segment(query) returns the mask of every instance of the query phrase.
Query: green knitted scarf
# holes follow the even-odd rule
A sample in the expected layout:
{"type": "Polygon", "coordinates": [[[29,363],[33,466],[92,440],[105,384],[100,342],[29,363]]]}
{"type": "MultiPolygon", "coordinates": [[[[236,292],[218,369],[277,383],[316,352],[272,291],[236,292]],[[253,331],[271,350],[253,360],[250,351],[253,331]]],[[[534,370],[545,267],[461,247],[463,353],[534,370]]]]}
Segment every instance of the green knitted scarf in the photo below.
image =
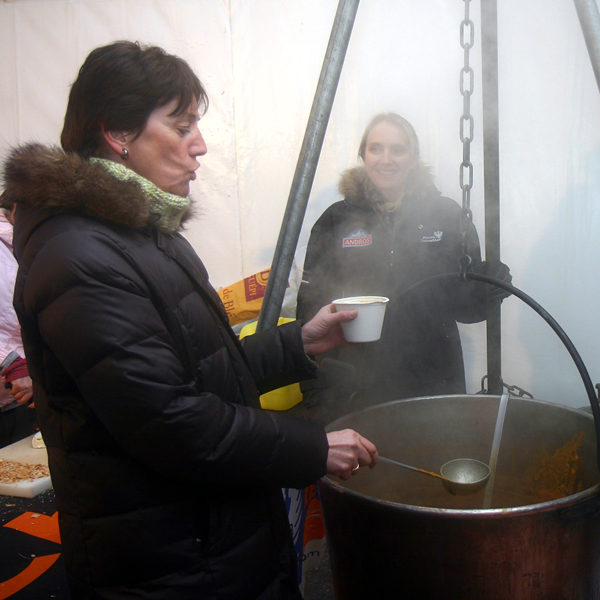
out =
{"type": "Polygon", "coordinates": [[[121,181],[133,181],[138,185],[148,200],[149,213],[159,219],[154,225],[161,231],[167,233],[174,233],[179,227],[182,219],[190,204],[190,199],[166,192],[160,189],[153,183],[122,164],[107,159],[92,157],[88,161],[100,165],[115,178],[121,181]]]}

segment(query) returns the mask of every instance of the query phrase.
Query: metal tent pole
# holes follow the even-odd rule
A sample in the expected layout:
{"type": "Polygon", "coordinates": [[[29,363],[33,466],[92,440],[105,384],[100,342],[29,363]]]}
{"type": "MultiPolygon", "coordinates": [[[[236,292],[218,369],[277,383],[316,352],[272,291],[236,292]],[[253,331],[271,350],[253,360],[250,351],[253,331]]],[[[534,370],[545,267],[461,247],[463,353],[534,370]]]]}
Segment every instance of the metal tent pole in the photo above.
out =
{"type": "MultiPolygon", "coordinates": [[[[500,200],[499,181],[499,129],[498,106],[498,61],[497,28],[497,0],[482,0],[481,5],[482,49],[482,75],[483,125],[485,218],[485,252],[486,260],[500,260],[500,219],[499,204],[500,200]]],[[[501,394],[503,391],[501,369],[501,318],[500,305],[489,310],[487,321],[487,359],[488,391],[492,394],[501,394]]]]}
{"type": "Polygon", "coordinates": [[[340,0],[338,6],[306,130],[291,188],[275,252],[262,306],[257,325],[257,331],[276,325],[278,321],[292,264],[325,134],[351,33],[360,0],[340,0]]]}
{"type": "Polygon", "coordinates": [[[597,83],[600,90],[600,13],[597,5],[596,0],[574,0],[575,5],[580,23],[583,33],[597,83]]]}

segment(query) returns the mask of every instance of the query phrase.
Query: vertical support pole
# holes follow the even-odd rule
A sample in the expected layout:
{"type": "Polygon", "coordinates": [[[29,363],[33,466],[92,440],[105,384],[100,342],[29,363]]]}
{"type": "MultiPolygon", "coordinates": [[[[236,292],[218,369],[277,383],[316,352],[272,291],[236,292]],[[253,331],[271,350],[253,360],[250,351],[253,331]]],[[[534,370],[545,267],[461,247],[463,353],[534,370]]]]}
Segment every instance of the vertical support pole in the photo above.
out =
{"type": "Polygon", "coordinates": [[[278,321],[292,264],[324,138],[352,29],[360,0],[340,0],[315,95],[291,188],[277,244],[257,326],[257,331],[276,325],[278,321]]]}
{"type": "Polygon", "coordinates": [[[600,90],[600,13],[595,0],[574,0],[576,9],[590,58],[597,83],[600,90]]]}
{"type": "MultiPolygon", "coordinates": [[[[499,204],[500,200],[499,181],[499,127],[498,104],[498,55],[497,32],[497,0],[481,0],[482,58],[483,138],[484,152],[485,235],[485,260],[500,260],[500,217],[499,204]]],[[[492,394],[502,394],[501,355],[501,325],[500,306],[490,307],[487,322],[487,357],[488,391],[492,394]]]]}

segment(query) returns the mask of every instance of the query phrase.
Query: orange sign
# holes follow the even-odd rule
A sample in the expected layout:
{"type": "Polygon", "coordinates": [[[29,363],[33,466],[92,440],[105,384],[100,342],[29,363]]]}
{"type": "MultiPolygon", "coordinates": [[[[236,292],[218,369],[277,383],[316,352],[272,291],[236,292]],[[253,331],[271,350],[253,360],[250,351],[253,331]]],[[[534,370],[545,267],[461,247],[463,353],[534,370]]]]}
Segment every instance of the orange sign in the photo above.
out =
{"type": "MultiPolygon", "coordinates": [[[[4,525],[4,527],[14,529],[28,535],[36,537],[60,544],[60,537],[58,525],[58,512],[50,516],[30,512],[26,512],[4,525]]],[[[17,575],[4,582],[0,582],[0,600],[5,600],[25,588],[42,575],[61,557],[59,553],[50,555],[35,557],[27,567],[17,575]]]]}

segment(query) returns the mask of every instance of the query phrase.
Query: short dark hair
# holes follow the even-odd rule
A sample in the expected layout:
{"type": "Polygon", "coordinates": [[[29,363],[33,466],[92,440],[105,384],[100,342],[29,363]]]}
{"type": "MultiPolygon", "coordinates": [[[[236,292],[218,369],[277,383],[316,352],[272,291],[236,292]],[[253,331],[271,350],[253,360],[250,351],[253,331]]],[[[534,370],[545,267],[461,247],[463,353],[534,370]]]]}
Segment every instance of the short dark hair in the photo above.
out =
{"type": "Polygon", "coordinates": [[[183,114],[195,101],[202,116],[208,108],[208,96],[200,81],[186,61],[155,46],[144,46],[137,42],[119,41],[95,49],[90,53],[81,67],[77,78],[71,88],[61,136],[63,150],[77,153],[86,158],[96,155],[102,155],[105,143],[102,133],[103,128],[109,131],[124,131],[137,136],[143,131],[151,112],[174,101],[178,101],[173,115],[183,114]]]}

